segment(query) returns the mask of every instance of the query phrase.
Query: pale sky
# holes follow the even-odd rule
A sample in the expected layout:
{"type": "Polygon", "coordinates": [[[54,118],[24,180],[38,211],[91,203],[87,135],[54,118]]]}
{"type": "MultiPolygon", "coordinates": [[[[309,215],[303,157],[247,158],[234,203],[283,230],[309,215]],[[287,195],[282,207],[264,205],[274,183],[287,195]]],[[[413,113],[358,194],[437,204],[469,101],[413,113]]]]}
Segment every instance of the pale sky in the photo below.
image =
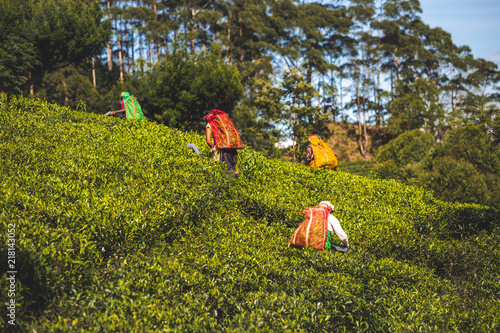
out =
{"type": "Polygon", "coordinates": [[[453,42],[458,46],[468,45],[471,49],[472,53],[475,58],[483,58],[495,62],[500,66],[500,0],[420,0],[421,8],[423,13],[419,14],[424,22],[432,27],[440,27],[451,34],[453,42]]]}

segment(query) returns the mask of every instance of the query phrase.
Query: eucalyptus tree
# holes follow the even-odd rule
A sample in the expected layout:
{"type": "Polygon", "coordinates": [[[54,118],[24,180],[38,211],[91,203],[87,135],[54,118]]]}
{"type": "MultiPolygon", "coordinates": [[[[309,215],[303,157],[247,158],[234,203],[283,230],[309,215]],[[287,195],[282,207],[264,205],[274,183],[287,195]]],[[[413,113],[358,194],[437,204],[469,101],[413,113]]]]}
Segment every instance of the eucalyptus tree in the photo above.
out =
{"type": "Polygon", "coordinates": [[[197,48],[204,47],[209,47],[212,41],[216,38],[217,26],[222,17],[220,10],[220,2],[211,0],[185,0],[183,1],[171,1],[168,5],[169,9],[177,21],[178,25],[176,35],[186,42],[189,47],[191,53],[194,54],[197,48]]]}
{"type": "Polygon", "coordinates": [[[419,1],[417,0],[386,0],[383,7],[382,19],[371,22],[372,27],[381,31],[382,33],[380,46],[382,58],[382,68],[386,71],[390,73],[391,81],[391,92],[396,94],[396,84],[398,80],[403,80],[410,84],[416,77],[415,69],[418,67],[418,54],[423,51],[422,42],[418,34],[415,30],[420,21],[418,14],[422,12],[419,1]]]}
{"type": "Polygon", "coordinates": [[[393,135],[398,135],[404,132],[416,129],[421,129],[439,139],[444,134],[447,125],[445,121],[445,112],[441,104],[439,99],[441,92],[433,80],[423,77],[418,78],[410,85],[398,84],[397,91],[400,89],[404,91],[396,94],[396,98],[393,99],[390,105],[391,117],[388,124],[388,131],[393,135]]]}
{"type": "Polygon", "coordinates": [[[375,13],[374,0],[352,0],[353,5],[349,9],[349,14],[354,24],[351,28],[351,32],[354,38],[357,42],[351,52],[348,63],[344,65],[344,68],[348,68],[350,73],[350,77],[354,85],[353,101],[348,104],[355,105],[355,111],[358,117],[358,124],[356,134],[356,139],[361,155],[366,157],[368,143],[367,126],[367,118],[368,108],[373,104],[374,99],[370,101],[370,86],[374,85],[374,74],[372,70],[377,56],[376,49],[373,45],[376,44],[376,39],[372,35],[373,33],[368,25],[375,13]]]}
{"type": "Polygon", "coordinates": [[[228,62],[236,64],[241,74],[242,82],[245,89],[246,98],[252,98],[255,81],[259,79],[268,79],[273,71],[273,53],[276,44],[279,38],[277,27],[280,18],[274,16],[270,11],[268,5],[269,1],[263,0],[232,0],[223,2],[223,12],[225,19],[220,23],[219,28],[220,28],[218,37],[224,47],[224,57],[228,62]]]}
{"type": "Polygon", "coordinates": [[[120,79],[123,82],[125,73],[127,73],[131,66],[133,54],[133,49],[130,53],[129,48],[131,42],[133,46],[133,24],[132,26],[133,17],[130,12],[127,0],[119,0],[117,1],[112,1],[106,2],[106,7],[105,12],[107,16],[111,18],[113,25],[113,35],[107,46],[108,60],[108,70],[112,71],[113,61],[113,54],[117,56],[120,79]],[[116,48],[113,52],[113,42],[116,43],[116,48]]]}
{"type": "Polygon", "coordinates": [[[451,65],[445,68],[448,72],[447,77],[448,79],[440,86],[442,90],[444,97],[447,101],[450,110],[449,115],[451,119],[455,118],[458,113],[458,107],[464,95],[468,90],[467,74],[470,62],[474,60],[470,49],[468,46],[463,46],[458,48],[457,52],[451,58],[451,65]]]}
{"type": "Polygon", "coordinates": [[[290,0],[271,2],[270,11],[275,18],[276,26],[280,38],[275,50],[286,64],[288,69],[301,68],[304,72],[307,83],[312,83],[314,73],[323,73],[332,68],[327,60],[327,55],[340,56],[339,48],[343,47],[352,22],[347,15],[347,10],[344,6],[334,5],[326,5],[318,3],[296,3],[290,0]]]}
{"type": "Polygon", "coordinates": [[[312,100],[320,96],[312,84],[308,83],[303,74],[297,68],[284,72],[280,83],[276,85],[271,85],[266,82],[260,86],[260,90],[256,97],[256,105],[265,111],[266,116],[274,122],[280,130],[279,137],[282,140],[291,140],[293,144],[292,148],[293,160],[298,161],[304,154],[308,136],[312,133],[321,134],[325,132],[326,117],[321,114],[319,105],[313,105],[312,100]]]}
{"type": "Polygon", "coordinates": [[[470,72],[467,76],[467,84],[473,89],[471,92],[482,97],[483,96],[488,96],[489,92],[487,87],[492,87],[499,82],[499,75],[498,66],[494,63],[481,58],[477,59],[471,59],[469,62],[469,72],[470,72]]]}
{"type": "Polygon", "coordinates": [[[281,18],[273,16],[269,9],[269,1],[263,0],[231,0],[221,2],[224,19],[219,24],[218,38],[223,46],[223,54],[225,61],[237,67],[239,71],[244,94],[239,106],[235,110],[233,119],[240,132],[242,139],[255,149],[267,152],[270,156],[274,149],[274,143],[277,139],[277,133],[272,122],[272,118],[267,110],[260,107],[257,99],[263,86],[271,86],[273,77],[273,63],[275,46],[279,38],[277,27],[281,18]]]}
{"type": "MultiPolygon", "coordinates": [[[[112,8],[115,2],[120,1],[118,0],[101,0],[101,7],[102,7],[108,21],[114,24],[114,18],[112,14],[112,8]]],[[[110,73],[113,69],[113,43],[111,38],[109,38],[107,42],[106,48],[107,54],[107,68],[110,73]]]]}
{"type": "MultiPolygon", "coordinates": [[[[70,65],[83,63],[102,51],[110,34],[110,25],[108,21],[104,20],[100,5],[97,1],[79,0],[61,0],[57,1],[45,0],[36,1],[22,0],[5,0],[0,7],[4,13],[0,20],[2,26],[0,56],[6,59],[0,66],[4,70],[0,74],[6,79],[3,84],[13,92],[18,93],[28,87],[41,82],[45,74],[70,65]]],[[[33,88],[30,93],[34,93],[33,88]]]]}
{"type": "Polygon", "coordinates": [[[173,40],[172,34],[179,29],[180,23],[176,16],[176,9],[179,5],[179,2],[173,1],[149,0],[144,0],[142,3],[129,7],[128,10],[135,21],[134,28],[137,33],[139,41],[138,49],[139,57],[143,63],[145,62],[154,63],[161,59],[162,55],[166,52],[169,45],[173,40]]]}
{"type": "Polygon", "coordinates": [[[268,0],[233,0],[221,2],[224,19],[219,24],[218,38],[223,46],[223,54],[225,61],[237,67],[239,71],[244,94],[243,98],[233,114],[232,118],[238,128],[243,139],[254,148],[272,155],[274,150],[274,144],[277,139],[278,133],[267,110],[261,108],[256,101],[263,85],[272,85],[274,68],[273,63],[275,46],[279,38],[277,27],[281,18],[273,16],[269,9],[268,0]]]}
{"type": "Polygon", "coordinates": [[[454,64],[464,67],[459,60],[464,48],[458,48],[453,44],[450,34],[439,28],[431,28],[422,22],[418,15],[421,11],[419,0],[388,0],[384,3],[382,19],[372,22],[372,26],[382,32],[380,47],[382,51],[382,68],[387,71],[391,78],[390,101],[388,109],[390,114],[388,130],[394,135],[416,128],[421,128],[439,138],[443,136],[446,126],[446,114],[443,107],[442,91],[452,78],[445,71],[454,68],[454,64]]]}

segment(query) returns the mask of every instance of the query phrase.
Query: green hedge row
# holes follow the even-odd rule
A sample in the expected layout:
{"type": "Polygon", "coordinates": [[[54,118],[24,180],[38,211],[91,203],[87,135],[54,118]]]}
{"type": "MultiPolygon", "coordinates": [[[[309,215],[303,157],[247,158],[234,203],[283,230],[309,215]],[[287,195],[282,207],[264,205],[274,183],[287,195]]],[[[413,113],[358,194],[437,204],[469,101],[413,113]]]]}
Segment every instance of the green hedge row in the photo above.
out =
{"type": "MultiPolygon", "coordinates": [[[[240,177],[228,177],[224,165],[211,160],[202,136],[146,122],[139,123],[74,111],[37,100],[14,98],[10,101],[0,96],[0,157],[0,211],[2,251],[6,251],[8,223],[16,223],[17,295],[17,329],[44,331],[121,331],[125,332],[190,331],[324,331],[353,332],[472,331],[495,332],[500,324],[498,320],[500,288],[498,211],[477,205],[449,204],[435,200],[429,192],[393,181],[374,180],[341,172],[312,169],[306,166],[267,159],[247,148],[239,153],[240,177]],[[351,248],[347,254],[287,248],[289,238],[303,219],[302,208],[318,204],[322,200],[330,200],[336,207],[335,213],[349,236],[351,248]],[[186,143],[195,143],[202,151],[201,156],[186,147],[186,143]]],[[[0,324],[4,328],[12,328],[3,315],[0,324]]],[[[3,274],[0,289],[7,290],[7,280],[3,274]]],[[[0,293],[2,305],[9,301],[6,293],[0,293]]],[[[6,260],[1,259],[2,271],[6,271],[6,260]]]]}

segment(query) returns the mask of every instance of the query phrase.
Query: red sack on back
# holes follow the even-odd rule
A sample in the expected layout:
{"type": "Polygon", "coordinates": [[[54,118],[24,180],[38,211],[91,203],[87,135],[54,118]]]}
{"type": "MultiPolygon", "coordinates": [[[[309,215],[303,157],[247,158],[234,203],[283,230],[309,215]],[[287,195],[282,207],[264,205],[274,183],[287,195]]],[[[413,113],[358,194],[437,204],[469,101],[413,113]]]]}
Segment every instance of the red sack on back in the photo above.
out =
{"type": "Polygon", "coordinates": [[[218,109],[214,109],[214,110],[205,116],[204,119],[209,123],[213,133],[214,134],[215,146],[220,149],[227,149],[229,148],[242,149],[246,147],[242,145],[241,139],[239,133],[234,126],[232,122],[226,113],[218,109]]]}
{"type": "Polygon", "coordinates": [[[323,251],[327,235],[327,227],[329,210],[323,207],[316,206],[307,208],[302,211],[308,218],[301,223],[291,238],[288,246],[303,248],[308,246],[318,250],[323,251]]]}

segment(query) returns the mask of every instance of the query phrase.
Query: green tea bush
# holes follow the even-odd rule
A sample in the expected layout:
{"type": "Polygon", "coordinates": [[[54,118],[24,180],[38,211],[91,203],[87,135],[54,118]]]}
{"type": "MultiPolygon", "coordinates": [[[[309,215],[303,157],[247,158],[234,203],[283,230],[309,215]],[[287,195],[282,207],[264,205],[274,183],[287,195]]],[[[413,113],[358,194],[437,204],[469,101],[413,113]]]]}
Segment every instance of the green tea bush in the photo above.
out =
{"type": "Polygon", "coordinates": [[[397,166],[402,166],[418,162],[428,155],[434,144],[434,137],[430,134],[423,132],[419,129],[415,129],[404,133],[382,146],[381,146],[377,154],[377,162],[393,161],[397,166]]]}
{"type": "MultiPolygon", "coordinates": [[[[16,329],[23,331],[148,332],[170,331],[275,332],[437,332],[498,331],[500,304],[498,211],[477,205],[445,203],[435,199],[430,192],[392,180],[378,180],[269,159],[248,149],[239,152],[240,174],[238,178],[229,177],[223,165],[210,159],[203,137],[147,122],[139,123],[74,111],[40,101],[20,98],[9,101],[0,97],[0,157],[0,200],[1,250],[6,253],[8,223],[16,223],[17,294],[16,329]],[[317,204],[322,200],[329,200],[349,237],[351,248],[347,254],[286,248],[290,237],[303,219],[302,209],[317,204]],[[195,143],[203,153],[199,156],[187,147],[186,143],[195,143]]],[[[7,290],[6,275],[2,273],[0,289],[7,290]]],[[[0,320],[3,329],[12,328],[3,315],[0,320]]],[[[0,301],[4,304],[9,301],[6,292],[1,292],[0,301]]],[[[2,259],[2,272],[6,271],[6,260],[2,259]]]]}

